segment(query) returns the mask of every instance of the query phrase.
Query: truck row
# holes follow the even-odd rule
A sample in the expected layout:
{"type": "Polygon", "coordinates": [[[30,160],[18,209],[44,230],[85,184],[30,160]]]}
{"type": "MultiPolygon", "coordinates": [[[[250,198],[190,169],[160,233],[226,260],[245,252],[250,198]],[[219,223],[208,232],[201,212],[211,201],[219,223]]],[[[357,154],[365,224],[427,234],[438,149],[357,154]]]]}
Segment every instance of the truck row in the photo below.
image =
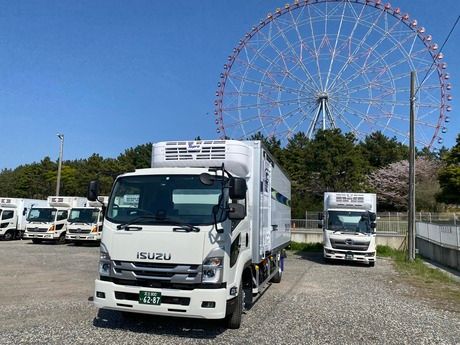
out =
{"type": "MultiPolygon", "coordinates": [[[[284,267],[284,250],[291,240],[291,185],[286,173],[259,141],[212,140],[162,142],[153,145],[151,168],[141,169],[117,176],[107,201],[100,197],[98,181],[90,181],[87,200],[75,197],[49,197],[47,204],[40,200],[2,199],[2,235],[19,236],[24,230],[24,237],[37,243],[43,240],[65,241],[100,240],[99,275],[95,282],[94,303],[99,308],[129,312],[192,318],[225,319],[229,328],[240,328],[243,311],[250,309],[253,299],[272,283],[280,283],[284,267]],[[3,215],[10,210],[11,227],[3,215]]],[[[324,256],[326,260],[353,260],[375,265],[375,195],[347,193],[325,193],[324,211],[321,216],[324,238],[324,256]]]]}
{"type": "Polygon", "coordinates": [[[102,203],[98,201],[90,201],[82,197],[58,196],[50,196],[47,200],[12,198],[0,198],[0,235],[4,240],[21,239],[30,239],[35,243],[39,243],[43,241],[53,241],[57,243],[63,243],[68,242],[78,244],[86,242],[99,242],[101,237],[103,217],[102,210],[102,203]]]}

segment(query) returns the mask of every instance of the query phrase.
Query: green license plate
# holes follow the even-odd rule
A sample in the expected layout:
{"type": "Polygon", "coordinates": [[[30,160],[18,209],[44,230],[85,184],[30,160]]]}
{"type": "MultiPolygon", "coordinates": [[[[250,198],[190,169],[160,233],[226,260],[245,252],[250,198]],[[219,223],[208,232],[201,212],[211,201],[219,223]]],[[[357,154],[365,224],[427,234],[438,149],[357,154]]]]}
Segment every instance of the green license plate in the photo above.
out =
{"type": "Polygon", "coordinates": [[[141,291],[139,293],[139,303],[141,304],[160,305],[161,303],[161,292],[141,291]]]}

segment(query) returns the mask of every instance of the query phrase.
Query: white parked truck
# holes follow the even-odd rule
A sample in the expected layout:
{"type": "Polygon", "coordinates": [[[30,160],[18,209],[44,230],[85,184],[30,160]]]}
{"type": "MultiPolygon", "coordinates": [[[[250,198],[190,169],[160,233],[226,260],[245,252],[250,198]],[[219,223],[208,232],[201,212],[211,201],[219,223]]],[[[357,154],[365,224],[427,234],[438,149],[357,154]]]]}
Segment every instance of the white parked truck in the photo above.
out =
{"type": "Polygon", "coordinates": [[[79,245],[83,243],[93,242],[99,242],[101,238],[103,219],[103,206],[107,201],[107,197],[100,197],[95,201],[87,201],[84,207],[73,207],[70,211],[67,222],[66,242],[76,244],[74,245],[79,245]]]}
{"type": "Polygon", "coordinates": [[[376,194],[366,193],[345,193],[325,192],[324,196],[323,233],[324,257],[326,261],[333,260],[345,260],[361,262],[374,266],[376,261],[376,236],[375,232],[376,224],[376,194]]]}
{"type": "MultiPolygon", "coordinates": [[[[117,177],[110,195],[104,221],[100,255],[99,278],[95,282],[94,304],[98,307],[128,312],[210,319],[225,319],[229,328],[239,328],[243,309],[250,306],[254,296],[268,286],[268,282],[280,282],[283,269],[283,249],[290,243],[290,182],[285,173],[259,141],[212,140],[208,141],[183,141],[163,142],[153,145],[152,168],[138,170],[117,177]]],[[[91,181],[87,198],[94,200],[97,195],[97,181],[91,181]]]]}
{"type": "Polygon", "coordinates": [[[69,196],[48,196],[48,205],[45,207],[32,207],[27,218],[26,230],[23,237],[25,239],[31,239],[35,243],[40,243],[44,240],[49,241],[54,241],[58,243],[65,243],[65,238],[67,227],[67,220],[69,212],[72,207],[84,206],[87,200],[83,197],[69,196]]]}
{"type": "Polygon", "coordinates": [[[47,206],[47,200],[28,199],[16,198],[0,198],[0,237],[6,240],[18,239],[21,238],[26,228],[26,220],[28,213],[32,207],[47,206]]]}

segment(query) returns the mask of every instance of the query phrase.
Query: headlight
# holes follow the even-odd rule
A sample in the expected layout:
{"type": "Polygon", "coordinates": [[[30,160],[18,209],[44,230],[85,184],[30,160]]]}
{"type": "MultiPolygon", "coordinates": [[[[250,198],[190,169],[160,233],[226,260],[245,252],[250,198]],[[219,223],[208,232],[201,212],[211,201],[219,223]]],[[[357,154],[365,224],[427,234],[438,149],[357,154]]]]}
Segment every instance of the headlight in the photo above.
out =
{"type": "Polygon", "coordinates": [[[203,263],[203,270],[202,283],[220,283],[222,280],[223,261],[223,257],[207,257],[203,263]]]}
{"type": "Polygon", "coordinates": [[[100,245],[100,254],[99,271],[100,275],[106,276],[110,276],[111,266],[111,261],[110,256],[106,247],[102,242],[100,245]]]}

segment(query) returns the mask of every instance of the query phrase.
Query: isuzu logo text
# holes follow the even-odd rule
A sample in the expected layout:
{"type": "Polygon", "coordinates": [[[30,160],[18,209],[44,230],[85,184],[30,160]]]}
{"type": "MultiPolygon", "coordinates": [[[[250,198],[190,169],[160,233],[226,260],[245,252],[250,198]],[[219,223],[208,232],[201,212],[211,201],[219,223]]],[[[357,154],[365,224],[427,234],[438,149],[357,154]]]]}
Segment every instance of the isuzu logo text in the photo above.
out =
{"type": "Polygon", "coordinates": [[[164,253],[146,252],[137,252],[137,259],[141,259],[158,260],[171,260],[171,254],[169,253],[164,253]]]}

